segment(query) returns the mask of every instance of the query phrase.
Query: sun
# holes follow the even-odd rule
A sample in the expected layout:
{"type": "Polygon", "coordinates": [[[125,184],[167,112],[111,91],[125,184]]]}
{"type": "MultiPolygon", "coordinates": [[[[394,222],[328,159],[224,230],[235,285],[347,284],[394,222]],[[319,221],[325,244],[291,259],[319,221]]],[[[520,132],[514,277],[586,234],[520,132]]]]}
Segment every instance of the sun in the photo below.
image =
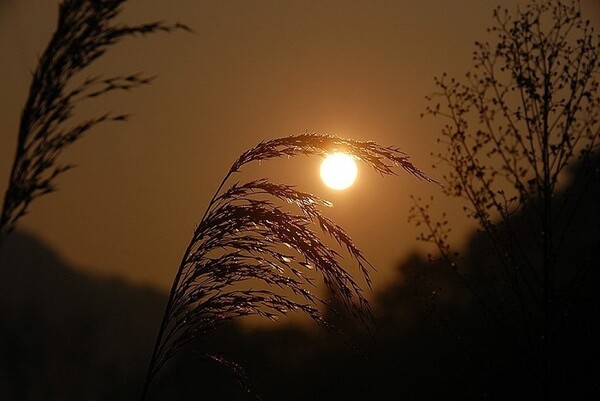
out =
{"type": "Polygon", "coordinates": [[[326,157],[323,161],[320,168],[320,174],[323,181],[327,186],[335,190],[341,190],[346,189],[354,183],[357,176],[358,169],[355,161],[353,157],[343,152],[335,152],[326,157]]]}

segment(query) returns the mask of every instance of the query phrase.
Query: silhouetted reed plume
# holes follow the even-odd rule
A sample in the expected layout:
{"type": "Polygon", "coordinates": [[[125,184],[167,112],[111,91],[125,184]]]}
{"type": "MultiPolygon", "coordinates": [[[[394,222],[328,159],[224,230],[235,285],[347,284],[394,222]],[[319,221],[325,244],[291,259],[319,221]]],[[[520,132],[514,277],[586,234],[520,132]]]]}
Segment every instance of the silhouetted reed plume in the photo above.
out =
{"type": "Polygon", "coordinates": [[[158,22],[132,26],[115,24],[114,19],[119,15],[126,0],[66,0],[60,3],[58,25],[34,72],[28,98],[21,116],[16,152],[0,219],[0,244],[15,227],[17,220],[27,213],[29,205],[36,198],[54,191],[56,178],[73,166],[59,163],[59,157],[62,151],[85,134],[92,128],[104,122],[126,120],[128,115],[107,113],[81,121],[73,121],[75,105],[87,99],[94,98],[116,90],[129,90],[150,83],[152,79],[140,74],[77,78],[80,72],[105,53],[108,48],[126,37],[162,32],[169,32],[179,29],[190,30],[183,24],[168,25],[158,22]]]}
{"type": "MultiPolygon", "coordinates": [[[[191,341],[207,334],[224,322],[243,316],[257,315],[272,319],[292,311],[304,312],[319,324],[328,325],[318,308],[321,300],[308,290],[319,275],[333,295],[358,319],[366,324],[372,314],[358,282],[341,264],[341,250],[345,250],[357,264],[366,283],[370,286],[369,270],[370,264],[343,229],[323,214],[323,208],[331,206],[329,202],[288,185],[274,183],[262,179],[226,186],[231,176],[248,163],[284,156],[309,155],[323,156],[335,150],[342,150],[362,161],[383,175],[390,175],[398,167],[421,179],[433,181],[409,161],[407,155],[397,148],[380,146],[373,142],[360,142],[323,134],[305,134],[262,142],[242,154],[234,163],[217,190],[195,231],[177,271],[152,357],[142,396],[144,400],[150,384],[167,361],[191,341]],[[338,251],[325,243],[322,233],[328,235],[339,245],[338,251]]],[[[60,3],[58,26],[34,73],[29,95],[22,114],[15,156],[0,218],[0,245],[35,199],[54,191],[57,178],[72,167],[59,161],[62,151],[96,126],[105,122],[126,120],[128,115],[107,113],[81,121],[74,119],[75,106],[80,102],[118,90],[129,90],[150,83],[152,79],[141,74],[79,77],[81,72],[124,37],[190,29],[181,24],[168,25],[158,22],[132,26],[113,23],[127,0],[66,0],[60,3]]],[[[205,356],[230,368],[243,383],[245,379],[242,367],[219,356],[205,356]]]]}
{"type": "MultiPolygon", "coordinates": [[[[333,206],[330,202],[308,193],[298,191],[292,186],[270,182],[265,179],[234,183],[227,187],[228,180],[246,164],[284,156],[309,155],[324,156],[336,150],[342,150],[384,175],[395,174],[394,169],[398,167],[423,180],[433,181],[409,161],[406,154],[394,147],[383,147],[375,143],[350,140],[323,134],[304,134],[261,142],[245,152],[235,161],[211,200],[186,249],[174,280],[150,365],[142,399],[145,398],[150,383],[164,364],[189,342],[205,335],[223,323],[239,317],[254,315],[274,319],[291,311],[302,311],[319,324],[328,325],[318,308],[322,301],[309,290],[318,274],[335,299],[341,302],[353,316],[366,324],[371,316],[369,305],[358,282],[341,264],[341,254],[325,243],[320,232],[333,238],[340,248],[346,251],[358,266],[366,283],[370,286],[369,269],[371,265],[344,230],[323,214],[323,208],[333,206]],[[298,295],[295,300],[290,294],[298,295]]],[[[243,372],[239,366],[220,357],[205,355],[231,368],[240,380],[244,381],[243,372]]]]}

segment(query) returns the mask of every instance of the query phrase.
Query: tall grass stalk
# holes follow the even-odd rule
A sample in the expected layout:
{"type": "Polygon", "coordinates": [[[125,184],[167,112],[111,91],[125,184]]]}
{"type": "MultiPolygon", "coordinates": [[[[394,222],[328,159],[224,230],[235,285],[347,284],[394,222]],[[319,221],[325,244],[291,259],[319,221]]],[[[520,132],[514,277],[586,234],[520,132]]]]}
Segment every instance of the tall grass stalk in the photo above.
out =
{"type": "MultiPolygon", "coordinates": [[[[146,399],[151,383],[165,363],[193,340],[203,337],[225,322],[241,317],[255,315],[275,319],[292,311],[303,312],[320,325],[329,326],[317,306],[324,302],[309,290],[319,274],[335,299],[339,300],[352,315],[366,325],[371,318],[370,307],[361,287],[356,280],[341,263],[340,251],[345,250],[360,270],[362,277],[370,288],[371,282],[369,271],[372,266],[342,227],[324,215],[323,209],[332,206],[330,202],[308,193],[302,192],[289,185],[274,183],[264,179],[228,184],[233,175],[248,163],[281,157],[304,155],[326,156],[329,152],[344,151],[383,175],[392,175],[397,167],[423,180],[434,181],[412,164],[405,153],[394,147],[383,147],[375,143],[344,139],[336,136],[320,134],[301,134],[262,142],[243,153],[233,164],[216,191],[198,225],[184,253],[173,282],[165,312],[158,334],[142,394],[142,401],[146,399]],[[336,250],[324,242],[323,233],[333,238],[340,248],[336,250]]],[[[214,360],[234,369],[239,379],[245,377],[239,366],[215,355],[205,354],[206,358],[214,360]]]]}
{"type": "Polygon", "coordinates": [[[0,247],[11,230],[15,228],[17,221],[27,213],[30,204],[33,200],[56,190],[56,179],[73,166],[60,163],[59,157],[66,148],[89,132],[93,128],[106,122],[125,121],[128,116],[124,114],[105,113],[82,121],[75,121],[75,107],[81,102],[118,90],[128,91],[151,82],[152,78],[139,74],[81,77],[81,73],[93,62],[102,56],[112,46],[127,37],[179,30],[190,30],[185,25],[179,24],[168,25],[161,22],[155,22],[139,25],[124,25],[113,22],[121,12],[126,0],[63,0],[59,6],[58,25],[34,72],[29,94],[21,117],[16,150],[0,218],[0,247]]]}

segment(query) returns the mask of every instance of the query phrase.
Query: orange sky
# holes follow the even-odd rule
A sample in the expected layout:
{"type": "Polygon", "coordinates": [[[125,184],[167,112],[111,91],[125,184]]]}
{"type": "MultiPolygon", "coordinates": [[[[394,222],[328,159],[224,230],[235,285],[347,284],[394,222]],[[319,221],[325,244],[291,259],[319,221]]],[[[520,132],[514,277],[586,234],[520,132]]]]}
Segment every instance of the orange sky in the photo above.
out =
{"type": "MultiPolygon", "coordinates": [[[[442,120],[418,117],[426,106],[425,96],[434,89],[433,77],[445,71],[460,77],[469,67],[474,40],[486,39],[485,28],[492,23],[491,12],[497,3],[514,10],[518,1],[479,0],[311,1],[260,1],[132,0],[122,18],[131,23],[161,20],[185,22],[196,31],[194,35],[179,33],[126,41],[113,49],[92,71],[114,74],[142,71],[159,77],[153,85],[128,94],[115,94],[85,106],[80,112],[103,111],[129,112],[135,116],[125,124],[100,127],[67,151],[62,160],[80,165],[60,179],[60,191],[33,203],[29,215],[20,221],[20,228],[33,232],[58,249],[65,259],[90,271],[119,276],[167,288],[193,230],[216,186],[239,153],[261,140],[305,132],[323,132],[399,146],[412,156],[414,163],[436,176],[431,155],[442,120]]],[[[394,264],[415,246],[416,229],[406,222],[411,193],[418,196],[441,195],[440,189],[404,174],[383,179],[361,168],[356,185],[350,190],[338,193],[324,187],[318,176],[319,159],[303,159],[257,165],[248,172],[257,178],[265,176],[293,184],[334,201],[333,215],[380,270],[374,282],[382,283],[394,264]]],[[[5,191],[15,146],[20,111],[27,95],[31,73],[53,30],[58,10],[54,1],[9,1],[0,4],[0,112],[0,192],[5,191]]],[[[600,1],[582,0],[583,15],[599,27],[600,1]]]]}

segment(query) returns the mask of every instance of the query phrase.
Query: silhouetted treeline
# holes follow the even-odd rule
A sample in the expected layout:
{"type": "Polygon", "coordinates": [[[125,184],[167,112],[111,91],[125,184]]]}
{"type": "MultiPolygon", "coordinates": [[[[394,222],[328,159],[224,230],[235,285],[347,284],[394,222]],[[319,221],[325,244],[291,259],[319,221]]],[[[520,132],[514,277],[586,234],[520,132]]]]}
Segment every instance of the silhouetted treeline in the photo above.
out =
{"type": "MultiPolygon", "coordinates": [[[[497,279],[498,267],[482,234],[474,233],[462,255],[463,276],[478,296],[467,289],[459,277],[442,262],[431,262],[415,253],[397,265],[396,279],[376,295],[374,304],[376,326],[370,335],[350,319],[341,319],[344,336],[274,324],[267,329],[248,330],[234,324],[224,327],[171,364],[151,400],[242,400],[249,399],[229,372],[219,365],[199,359],[194,349],[216,351],[242,365],[258,393],[267,400],[534,400],[538,394],[535,366],[519,348],[528,340],[519,337],[522,332],[515,308],[519,307],[508,285],[497,279]],[[499,329],[499,318],[509,330],[499,329]]],[[[69,266],[40,241],[25,233],[14,233],[0,253],[0,381],[0,400],[137,400],[167,295],[147,288],[136,287],[125,282],[90,276],[69,266]]],[[[600,200],[598,164],[588,169],[572,193],[560,195],[573,197],[573,235],[564,239],[567,250],[558,261],[565,273],[557,277],[558,286],[570,284],[577,295],[566,308],[555,311],[555,318],[563,321],[562,330],[554,338],[552,357],[562,393],[555,395],[557,399],[590,400],[599,398],[600,356],[600,303],[599,298],[600,200]]],[[[514,215],[512,232],[526,232],[518,227],[526,221],[523,214],[514,215]]],[[[527,249],[527,237],[521,243],[527,249]]]]}

